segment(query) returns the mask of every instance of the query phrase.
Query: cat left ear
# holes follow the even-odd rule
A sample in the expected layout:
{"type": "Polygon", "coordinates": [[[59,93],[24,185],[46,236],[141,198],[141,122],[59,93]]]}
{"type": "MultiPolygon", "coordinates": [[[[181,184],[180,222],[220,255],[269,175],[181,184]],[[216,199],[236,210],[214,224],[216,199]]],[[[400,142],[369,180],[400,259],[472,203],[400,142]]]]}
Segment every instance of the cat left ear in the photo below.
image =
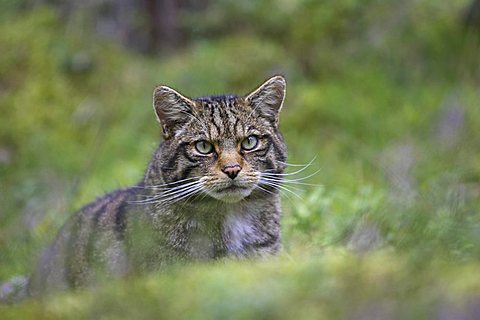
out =
{"type": "Polygon", "coordinates": [[[278,125],[279,114],[284,102],[286,91],[286,82],[284,77],[280,76],[274,76],[266,81],[259,87],[251,93],[245,98],[246,102],[250,104],[254,109],[264,116],[274,121],[274,125],[278,125]]]}
{"type": "Polygon", "coordinates": [[[195,106],[194,102],[171,88],[166,86],[160,86],[155,88],[153,96],[153,107],[158,120],[162,126],[164,138],[168,139],[175,134],[176,129],[177,129],[188,121],[190,114],[193,114],[193,110],[195,106]]]}

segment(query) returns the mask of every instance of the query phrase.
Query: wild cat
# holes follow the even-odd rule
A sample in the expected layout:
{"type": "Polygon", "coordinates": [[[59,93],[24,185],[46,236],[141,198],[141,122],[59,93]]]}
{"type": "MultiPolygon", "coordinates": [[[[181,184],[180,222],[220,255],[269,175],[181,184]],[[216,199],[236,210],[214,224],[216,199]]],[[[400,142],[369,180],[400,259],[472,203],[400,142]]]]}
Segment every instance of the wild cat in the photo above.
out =
{"type": "Polygon", "coordinates": [[[277,254],[281,248],[280,221],[281,211],[279,194],[287,155],[286,146],[279,130],[279,114],[285,100],[286,82],[282,76],[274,76],[246,96],[224,95],[191,99],[166,86],[158,86],[154,91],[154,111],[162,129],[163,140],[152,157],[142,181],[134,186],[112,192],[83,207],[66,222],[53,242],[42,255],[35,270],[27,281],[22,282],[24,295],[35,296],[58,290],[88,286],[103,276],[120,276],[143,271],[160,270],[167,265],[189,261],[218,259],[224,257],[260,257],[277,254]]]}

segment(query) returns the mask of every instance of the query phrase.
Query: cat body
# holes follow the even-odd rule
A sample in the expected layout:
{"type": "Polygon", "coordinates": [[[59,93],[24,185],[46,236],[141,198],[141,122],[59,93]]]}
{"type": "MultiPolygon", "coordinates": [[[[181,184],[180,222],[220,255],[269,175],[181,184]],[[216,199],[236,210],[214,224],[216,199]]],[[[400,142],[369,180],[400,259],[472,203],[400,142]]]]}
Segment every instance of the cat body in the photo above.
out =
{"type": "Polygon", "coordinates": [[[156,87],[154,94],[154,109],[162,128],[164,138],[149,164],[143,180],[135,186],[113,192],[84,207],[67,221],[50,247],[44,252],[28,283],[28,294],[34,296],[60,289],[83,287],[92,283],[101,276],[121,276],[138,272],[160,270],[166,266],[187,261],[210,260],[225,257],[243,258],[268,256],[278,253],[281,248],[280,226],[281,206],[278,192],[286,160],[286,147],[278,128],[278,116],[285,97],[285,79],[276,75],[245,97],[225,96],[189,99],[167,86],[156,87]]]}

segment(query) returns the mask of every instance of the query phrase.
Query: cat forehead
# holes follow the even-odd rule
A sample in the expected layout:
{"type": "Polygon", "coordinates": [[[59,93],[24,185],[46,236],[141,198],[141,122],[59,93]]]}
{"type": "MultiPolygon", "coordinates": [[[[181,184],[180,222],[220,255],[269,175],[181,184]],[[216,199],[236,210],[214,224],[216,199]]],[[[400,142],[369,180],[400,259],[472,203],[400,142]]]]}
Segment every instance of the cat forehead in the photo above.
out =
{"type": "Polygon", "coordinates": [[[246,116],[251,114],[252,109],[246,102],[243,98],[233,95],[223,95],[221,96],[210,96],[197,98],[193,100],[195,104],[194,112],[208,119],[213,116],[230,119],[237,118],[240,120],[246,116]]]}
{"type": "Polygon", "coordinates": [[[262,132],[269,127],[269,123],[265,121],[263,122],[252,113],[252,108],[247,104],[243,98],[232,95],[224,95],[222,96],[214,96],[202,97],[193,99],[195,106],[193,110],[193,115],[183,128],[175,135],[178,137],[183,135],[183,138],[191,140],[193,135],[196,139],[200,135],[209,140],[215,141],[242,138],[248,133],[253,134],[260,133],[259,128],[262,132]]]}
{"type": "Polygon", "coordinates": [[[233,109],[239,110],[245,108],[245,103],[243,99],[237,96],[233,95],[223,95],[219,96],[213,96],[201,97],[194,99],[196,106],[201,110],[207,111],[211,111],[214,109],[222,109],[227,111],[233,109]]]}
{"type": "Polygon", "coordinates": [[[206,104],[210,103],[212,104],[233,103],[239,101],[239,97],[235,95],[229,94],[226,95],[215,95],[211,96],[199,97],[195,99],[194,100],[201,103],[202,104],[206,104]]]}

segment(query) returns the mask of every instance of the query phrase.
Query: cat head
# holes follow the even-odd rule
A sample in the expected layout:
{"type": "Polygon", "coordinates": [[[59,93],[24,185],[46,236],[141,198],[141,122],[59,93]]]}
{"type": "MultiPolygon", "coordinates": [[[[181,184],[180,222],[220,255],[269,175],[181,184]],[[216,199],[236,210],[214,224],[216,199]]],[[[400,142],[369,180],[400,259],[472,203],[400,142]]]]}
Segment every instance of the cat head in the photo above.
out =
{"type": "Polygon", "coordinates": [[[162,127],[164,141],[157,156],[163,180],[168,183],[178,182],[177,189],[180,198],[193,192],[206,195],[225,202],[237,202],[255,192],[272,192],[271,183],[266,182],[276,174],[283,172],[286,158],[286,148],[278,128],[280,111],[283,105],[286,89],[285,79],[281,76],[276,76],[269,79],[252,92],[244,96],[214,96],[191,99],[166,86],[158,86],[154,92],[154,109],[158,120],[162,127]]]}

